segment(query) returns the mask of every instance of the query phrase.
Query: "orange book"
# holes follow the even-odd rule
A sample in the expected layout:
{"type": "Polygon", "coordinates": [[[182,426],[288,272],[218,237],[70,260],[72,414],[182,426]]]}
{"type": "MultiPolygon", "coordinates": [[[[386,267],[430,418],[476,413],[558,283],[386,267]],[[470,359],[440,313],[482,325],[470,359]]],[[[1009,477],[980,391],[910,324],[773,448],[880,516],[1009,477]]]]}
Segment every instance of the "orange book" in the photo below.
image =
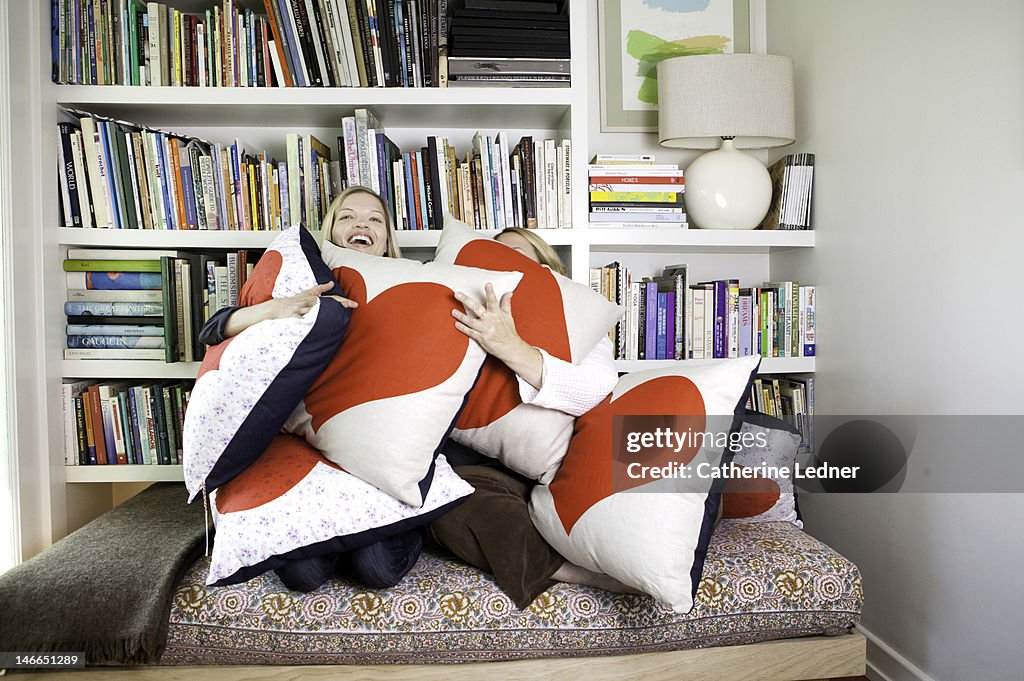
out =
{"type": "Polygon", "coordinates": [[[288,63],[285,57],[284,46],[278,24],[279,14],[274,0],[264,0],[266,11],[267,21],[270,25],[284,80],[284,85],[288,87],[292,87],[293,83],[291,75],[288,68],[288,63]]]}
{"type": "Polygon", "coordinates": [[[90,464],[97,464],[95,437],[91,416],[91,406],[90,395],[86,388],[81,395],[85,428],[88,457],[86,461],[90,464]]]}
{"type": "Polygon", "coordinates": [[[91,419],[95,443],[97,464],[108,464],[105,431],[103,424],[101,405],[101,400],[98,385],[93,385],[88,388],[89,396],[89,415],[91,419]]]}

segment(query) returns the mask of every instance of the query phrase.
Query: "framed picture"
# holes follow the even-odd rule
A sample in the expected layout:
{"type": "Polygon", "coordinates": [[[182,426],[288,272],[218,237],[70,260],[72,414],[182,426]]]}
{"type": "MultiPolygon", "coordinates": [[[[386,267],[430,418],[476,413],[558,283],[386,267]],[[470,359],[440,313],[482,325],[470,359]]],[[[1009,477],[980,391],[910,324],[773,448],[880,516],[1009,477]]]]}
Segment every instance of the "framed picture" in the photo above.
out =
{"type": "Polygon", "coordinates": [[[601,96],[601,128],[603,132],[656,132],[658,123],[656,70],[658,62],[668,58],[694,54],[750,52],[749,0],[598,0],[601,96]]]}

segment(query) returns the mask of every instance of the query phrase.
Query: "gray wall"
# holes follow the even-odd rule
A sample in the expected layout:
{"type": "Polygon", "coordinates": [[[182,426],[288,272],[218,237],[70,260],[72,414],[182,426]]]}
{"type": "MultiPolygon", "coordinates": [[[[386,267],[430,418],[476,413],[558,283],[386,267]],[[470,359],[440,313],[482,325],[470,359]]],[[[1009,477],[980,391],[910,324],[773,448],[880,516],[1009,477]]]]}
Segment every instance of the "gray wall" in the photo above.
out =
{"type": "MultiPolygon", "coordinates": [[[[785,256],[772,263],[819,285],[817,403],[819,412],[835,414],[1024,414],[1019,346],[1024,330],[1020,309],[1024,247],[1024,4],[1017,0],[857,0],[767,0],[768,52],[793,56],[797,71],[799,149],[816,152],[815,216],[818,246],[810,256],[785,256]]],[[[809,530],[856,562],[864,574],[866,601],[863,626],[937,681],[1021,679],[1024,667],[1024,588],[1020,587],[1024,552],[1024,495],[935,495],[818,496],[802,500],[809,530]]],[[[998,476],[1000,462],[1021,456],[1019,446],[995,451],[964,451],[964,463],[987,466],[998,476]]]]}

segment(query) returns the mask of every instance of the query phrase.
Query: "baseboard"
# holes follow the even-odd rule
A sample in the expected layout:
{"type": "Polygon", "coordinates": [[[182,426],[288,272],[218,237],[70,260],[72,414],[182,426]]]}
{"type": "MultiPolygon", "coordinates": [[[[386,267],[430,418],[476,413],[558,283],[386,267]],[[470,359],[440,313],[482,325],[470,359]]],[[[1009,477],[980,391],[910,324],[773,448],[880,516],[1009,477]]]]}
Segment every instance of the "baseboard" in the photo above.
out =
{"type": "Polygon", "coordinates": [[[898,652],[871,631],[859,624],[855,626],[867,638],[867,649],[866,676],[872,681],[937,681],[898,652]]]}

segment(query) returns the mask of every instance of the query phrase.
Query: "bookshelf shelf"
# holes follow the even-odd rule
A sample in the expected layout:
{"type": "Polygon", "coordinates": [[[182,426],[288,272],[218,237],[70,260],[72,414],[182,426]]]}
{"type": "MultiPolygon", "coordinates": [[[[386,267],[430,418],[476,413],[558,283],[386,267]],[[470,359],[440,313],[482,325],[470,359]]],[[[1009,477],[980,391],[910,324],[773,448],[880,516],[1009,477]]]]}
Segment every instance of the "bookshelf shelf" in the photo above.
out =
{"type": "Polygon", "coordinates": [[[179,465],[88,465],[86,466],[65,466],[65,473],[66,483],[113,483],[138,482],[183,481],[183,466],[179,465]]]}
{"type": "Polygon", "coordinates": [[[93,360],[62,360],[62,373],[65,378],[134,379],[161,380],[166,379],[195,379],[200,363],[192,362],[165,363],[151,360],[93,360]]]}
{"type": "Polygon", "coordinates": [[[768,253],[779,250],[794,248],[807,248],[815,246],[815,231],[710,230],[670,228],[655,229],[605,228],[591,223],[587,235],[591,250],[615,252],[642,252],[664,249],[685,249],[692,252],[719,252],[768,253]]]}
{"type": "Polygon", "coordinates": [[[577,96],[572,88],[227,88],[52,85],[54,100],[62,106],[160,127],[204,126],[227,127],[340,127],[340,119],[360,107],[372,107],[390,127],[421,127],[428,121],[444,120],[448,128],[557,129],[577,96]]]}
{"type": "MultiPolygon", "coordinates": [[[[761,374],[803,373],[815,372],[815,358],[811,357],[766,358],[762,360],[759,372],[761,374]]],[[[670,367],[677,364],[685,364],[685,366],[695,366],[702,363],[722,362],[726,360],[687,360],[683,361],[669,360],[616,360],[616,369],[620,372],[629,372],[670,367]]]]}
{"type": "Polygon", "coordinates": [[[257,249],[266,248],[280,232],[276,231],[216,230],[119,230],[103,229],[59,228],[59,240],[61,244],[72,246],[124,248],[186,248],[209,249],[223,248],[228,249],[257,249]]]}
{"type": "MultiPolygon", "coordinates": [[[[264,249],[279,235],[279,231],[218,230],[128,230],[59,228],[59,243],[70,246],[117,248],[244,249],[264,249]]],[[[418,231],[398,231],[399,246],[410,249],[436,248],[440,233],[439,229],[418,231]]],[[[548,230],[536,230],[538,235],[553,246],[568,246],[576,242],[576,232],[569,229],[552,229],[548,230]]],[[[497,234],[497,230],[480,230],[481,235],[491,237],[497,234]]]]}
{"type": "MultiPolygon", "coordinates": [[[[588,222],[587,160],[607,142],[596,128],[592,111],[598,99],[589,51],[596,28],[591,13],[574,11],[571,18],[573,86],[566,88],[221,88],[59,85],[35,80],[50,71],[49,55],[37,49],[30,69],[14,73],[14,82],[42,103],[30,111],[31,153],[40,153],[38,172],[16,174],[15,192],[32,200],[32,229],[47,248],[43,257],[18,244],[32,272],[19,281],[34,282],[62,278],[60,247],[192,249],[264,249],[279,235],[277,231],[168,231],[76,229],[59,228],[61,195],[49,162],[57,157],[56,122],[68,119],[61,109],[74,109],[229,144],[232,139],[277,153],[280,160],[286,133],[312,133],[333,148],[336,135],[341,133],[341,118],[364,106],[374,110],[404,150],[422,145],[427,135],[449,135],[462,152],[474,131],[507,130],[514,142],[518,133],[572,140],[572,229],[537,231],[557,250],[579,283],[588,284],[588,266],[604,264],[604,256],[627,263],[639,275],[651,275],[670,262],[689,262],[697,280],[739,275],[747,286],[791,275],[794,255],[815,245],[814,231],[729,231],[613,228],[588,222]]],[[[29,478],[40,481],[34,490],[48,505],[56,538],[67,532],[67,518],[74,526],[88,519],[96,505],[109,503],[111,492],[102,485],[86,493],[87,483],[182,481],[182,466],[64,466],[63,411],[50,397],[63,379],[148,382],[194,379],[200,364],[152,361],[60,360],[64,343],[63,285],[45,292],[44,304],[23,335],[34,348],[24,365],[46,365],[44,381],[26,398],[46,414],[46,431],[20,450],[32,453],[33,459],[23,458],[29,478]],[[79,484],[72,495],[56,491],[64,482],[79,484]],[[43,463],[35,461],[38,450],[50,455],[43,463]]],[[[34,42],[50,40],[50,3],[11,3],[11,10],[34,35],[34,42]]],[[[405,231],[398,234],[400,244],[414,258],[428,257],[438,243],[439,231],[405,231]]],[[[815,371],[815,358],[769,358],[762,362],[761,373],[802,373],[815,371]]],[[[637,371],[673,365],[674,361],[616,361],[618,371],[637,371]]],[[[209,1],[181,0],[181,9],[206,9],[209,1]]],[[[664,161],[675,162],[677,158],[665,152],[664,161]]]]}

